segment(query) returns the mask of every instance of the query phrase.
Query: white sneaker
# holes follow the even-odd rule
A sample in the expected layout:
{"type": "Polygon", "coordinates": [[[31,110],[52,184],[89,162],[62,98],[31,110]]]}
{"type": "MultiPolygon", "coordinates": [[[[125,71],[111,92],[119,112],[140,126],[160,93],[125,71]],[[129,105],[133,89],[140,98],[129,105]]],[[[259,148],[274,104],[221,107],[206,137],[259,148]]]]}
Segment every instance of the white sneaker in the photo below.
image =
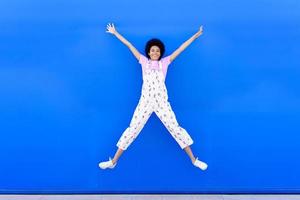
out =
{"type": "Polygon", "coordinates": [[[202,170],[206,170],[208,166],[207,164],[202,161],[198,160],[198,158],[196,158],[195,163],[194,161],[193,165],[201,169],[202,170]]]}
{"type": "Polygon", "coordinates": [[[110,157],[109,160],[110,161],[107,161],[99,163],[99,167],[102,169],[107,169],[108,168],[113,169],[116,165],[118,163],[113,164],[112,160],[111,159],[110,157]]]}

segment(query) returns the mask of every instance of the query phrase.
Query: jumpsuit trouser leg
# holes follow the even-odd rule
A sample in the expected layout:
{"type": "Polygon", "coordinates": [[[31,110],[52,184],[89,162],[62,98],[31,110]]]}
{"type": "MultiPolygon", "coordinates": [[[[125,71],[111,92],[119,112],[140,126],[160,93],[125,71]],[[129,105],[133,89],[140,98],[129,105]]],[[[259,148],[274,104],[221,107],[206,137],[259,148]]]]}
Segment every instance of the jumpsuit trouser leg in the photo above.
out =
{"type": "Polygon", "coordinates": [[[166,100],[167,101],[162,101],[160,104],[155,110],[156,115],[157,115],[169,132],[179,145],[182,149],[193,144],[193,140],[192,139],[185,129],[181,127],[178,123],[175,115],[171,107],[170,102],[166,100]]]}
{"type": "Polygon", "coordinates": [[[135,110],[129,126],[123,133],[120,138],[116,146],[123,150],[126,150],[130,144],[134,141],[139,134],[146,123],[153,112],[153,109],[150,102],[143,96],[140,99],[138,104],[135,110]]]}

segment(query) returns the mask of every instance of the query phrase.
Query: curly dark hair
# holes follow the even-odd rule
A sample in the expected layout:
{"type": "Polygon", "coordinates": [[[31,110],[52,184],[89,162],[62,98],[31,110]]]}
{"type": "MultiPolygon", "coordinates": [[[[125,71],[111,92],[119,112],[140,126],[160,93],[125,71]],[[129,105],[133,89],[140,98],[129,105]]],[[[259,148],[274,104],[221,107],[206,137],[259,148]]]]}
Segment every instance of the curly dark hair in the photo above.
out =
{"type": "Polygon", "coordinates": [[[145,53],[149,60],[150,58],[151,57],[147,54],[149,53],[152,46],[157,46],[160,50],[160,56],[158,60],[160,60],[162,57],[165,51],[165,47],[162,41],[156,38],[152,38],[154,39],[150,39],[146,44],[145,49],[145,53]]]}

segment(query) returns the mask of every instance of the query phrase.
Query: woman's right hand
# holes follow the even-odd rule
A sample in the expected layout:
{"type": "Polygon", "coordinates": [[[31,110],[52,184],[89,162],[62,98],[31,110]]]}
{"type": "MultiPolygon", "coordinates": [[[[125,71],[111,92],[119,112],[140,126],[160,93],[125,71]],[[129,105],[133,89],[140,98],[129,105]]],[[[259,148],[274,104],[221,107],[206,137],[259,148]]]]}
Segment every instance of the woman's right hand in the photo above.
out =
{"type": "Polygon", "coordinates": [[[107,31],[105,32],[109,33],[113,34],[113,35],[117,32],[115,28],[113,23],[109,23],[107,26],[107,31]]]}

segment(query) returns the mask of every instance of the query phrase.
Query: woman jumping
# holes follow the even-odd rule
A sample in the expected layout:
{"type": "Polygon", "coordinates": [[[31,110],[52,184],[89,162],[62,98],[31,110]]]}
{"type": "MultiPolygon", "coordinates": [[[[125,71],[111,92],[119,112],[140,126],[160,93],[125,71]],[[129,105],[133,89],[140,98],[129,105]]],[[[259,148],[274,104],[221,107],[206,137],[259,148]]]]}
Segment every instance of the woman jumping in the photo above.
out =
{"type": "Polygon", "coordinates": [[[166,89],[165,80],[168,67],[171,62],[196,39],[203,33],[202,25],[197,32],[180,46],[179,48],[170,55],[162,58],[165,51],[164,44],[158,39],[152,39],[147,42],[145,49],[145,53],[146,57],[139,52],[136,48],[119,33],[117,31],[113,24],[108,24],[106,32],[114,35],[123,43],[127,46],[142,66],[143,76],[143,82],[141,94],[138,104],[135,110],[129,126],[123,133],[117,143],[118,148],[113,159],[109,158],[109,160],[98,164],[101,169],[106,169],[108,168],[113,169],[116,165],[119,158],[128,147],[136,138],[153,112],[157,115],[172,136],[180,146],[188,155],[193,165],[203,170],[207,170],[207,164],[194,156],[190,147],[193,143],[192,139],[185,129],[179,126],[174,113],[168,100],[167,87],[166,89]]]}

